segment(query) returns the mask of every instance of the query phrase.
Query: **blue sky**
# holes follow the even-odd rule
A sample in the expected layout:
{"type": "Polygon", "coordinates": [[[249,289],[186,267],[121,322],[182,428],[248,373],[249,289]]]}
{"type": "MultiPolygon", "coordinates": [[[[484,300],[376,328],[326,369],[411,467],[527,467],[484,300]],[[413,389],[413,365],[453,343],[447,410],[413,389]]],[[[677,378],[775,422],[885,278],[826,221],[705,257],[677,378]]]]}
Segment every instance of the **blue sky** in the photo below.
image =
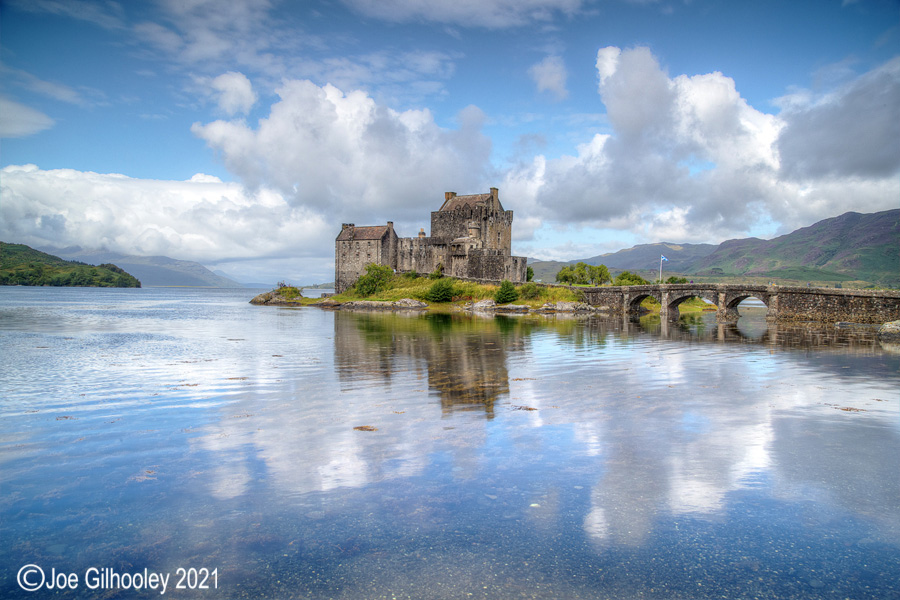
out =
{"type": "Polygon", "coordinates": [[[771,237],[850,210],[872,212],[900,205],[900,2],[889,0],[767,2],[580,0],[337,0],[318,2],[163,0],[156,2],[3,0],[0,14],[0,239],[33,245],[82,246],[195,260],[245,281],[329,282],[333,276],[333,241],[343,221],[374,225],[392,219],[401,235],[414,235],[448,192],[477,193],[498,186],[504,207],[514,210],[514,254],[566,261],[656,241],[716,243],[734,237],[771,237]]]}

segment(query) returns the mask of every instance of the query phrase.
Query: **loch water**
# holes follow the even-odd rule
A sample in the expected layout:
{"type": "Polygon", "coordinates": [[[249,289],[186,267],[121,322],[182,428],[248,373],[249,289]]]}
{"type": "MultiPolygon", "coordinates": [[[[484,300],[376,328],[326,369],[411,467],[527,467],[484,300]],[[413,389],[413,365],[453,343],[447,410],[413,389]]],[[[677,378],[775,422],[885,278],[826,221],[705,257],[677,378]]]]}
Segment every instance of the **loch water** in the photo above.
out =
{"type": "Polygon", "coordinates": [[[366,313],[251,306],[255,290],[0,288],[0,596],[7,598],[159,598],[159,589],[90,589],[85,578],[90,568],[172,575],[165,596],[200,598],[431,599],[454,598],[759,598],[900,599],[900,353],[877,342],[874,328],[766,324],[763,308],[744,308],[738,325],[718,326],[713,314],[694,315],[669,324],[654,319],[366,313]],[[77,576],[78,588],[24,592],[19,578],[25,565],[77,576]],[[173,589],[179,568],[216,571],[215,589],[173,589]]]}

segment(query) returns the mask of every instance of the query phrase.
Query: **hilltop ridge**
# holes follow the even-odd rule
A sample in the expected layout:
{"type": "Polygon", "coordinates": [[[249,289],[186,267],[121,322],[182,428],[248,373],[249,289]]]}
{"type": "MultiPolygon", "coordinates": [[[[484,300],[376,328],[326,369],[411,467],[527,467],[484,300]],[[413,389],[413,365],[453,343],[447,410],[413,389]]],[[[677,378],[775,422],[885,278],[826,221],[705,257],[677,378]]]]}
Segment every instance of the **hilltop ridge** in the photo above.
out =
{"type": "Polygon", "coordinates": [[[567,262],[528,260],[538,280],[552,281],[561,267],[581,262],[594,265],[603,264],[612,270],[653,271],[659,268],[660,255],[666,255],[663,270],[700,278],[713,277],[746,277],[782,280],[810,280],[837,283],[851,281],[883,286],[900,287],[900,208],[874,213],[860,213],[852,211],[824,220],[772,239],[746,238],[727,240],[718,245],[706,244],[678,244],[670,242],[643,244],[615,252],[567,262]]]}

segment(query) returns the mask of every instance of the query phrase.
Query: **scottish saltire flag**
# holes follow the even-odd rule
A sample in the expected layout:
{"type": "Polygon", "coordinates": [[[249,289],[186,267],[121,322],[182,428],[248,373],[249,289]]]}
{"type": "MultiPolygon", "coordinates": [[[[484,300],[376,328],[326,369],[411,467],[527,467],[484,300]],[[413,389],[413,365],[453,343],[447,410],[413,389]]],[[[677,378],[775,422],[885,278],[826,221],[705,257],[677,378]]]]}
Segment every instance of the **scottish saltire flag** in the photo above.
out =
{"type": "Polygon", "coordinates": [[[668,260],[664,255],[661,255],[661,260],[665,261],[669,261],[668,260]]]}

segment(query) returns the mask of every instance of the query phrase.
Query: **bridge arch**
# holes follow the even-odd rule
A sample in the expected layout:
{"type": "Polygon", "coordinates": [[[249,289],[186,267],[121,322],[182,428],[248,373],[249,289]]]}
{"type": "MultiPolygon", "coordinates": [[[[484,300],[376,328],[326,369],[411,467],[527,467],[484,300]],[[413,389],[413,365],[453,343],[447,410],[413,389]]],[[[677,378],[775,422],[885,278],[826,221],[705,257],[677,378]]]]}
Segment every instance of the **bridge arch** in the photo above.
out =
{"type": "Polygon", "coordinates": [[[626,314],[634,315],[642,313],[641,303],[648,298],[654,298],[657,302],[662,303],[661,295],[658,291],[654,293],[652,290],[636,290],[632,293],[626,293],[624,296],[624,307],[626,314]]]}
{"type": "Polygon", "coordinates": [[[740,303],[749,298],[754,298],[761,301],[766,307],[768,317],[771,308],[769,294],[755,290],[736,290],[719,293],[720,301],[718,302],[717,321],[722,322],[736,322],[740,317],[740,313],[738,307],[740,303]]]}
{"type": "Polygon", "coordinates": [[[757,298],[767,307],[766,320],[773,321],[813,320],[828,322],[846,320],[864,323],[881,323],[900,319],[900,291],[852,290],[803,287],[690,283],[632,286],[610,286],[579,289],[589,304],[626,315],[640,313],[640,302],[651,296],[661,303],[660,316],[670,320],[678,319],[678,308],[688,297],[699,296],[717,305],[717,321],[721,323],[735,322],[739,319],[738,304],[748,298],[757,298]]]}
{"type": "Polygon", "coordinates": [[[684,302],[695,297],[699,297],[709,302],[713,305],[717,305],[719,300],[717,293],[713,290],[693,289],[695,290],[679,291],[670,292],[666,294],[668,302],[667,303],[668,314],[670,318],[677,319],[680,314],[679,306],[684,302]]]}

